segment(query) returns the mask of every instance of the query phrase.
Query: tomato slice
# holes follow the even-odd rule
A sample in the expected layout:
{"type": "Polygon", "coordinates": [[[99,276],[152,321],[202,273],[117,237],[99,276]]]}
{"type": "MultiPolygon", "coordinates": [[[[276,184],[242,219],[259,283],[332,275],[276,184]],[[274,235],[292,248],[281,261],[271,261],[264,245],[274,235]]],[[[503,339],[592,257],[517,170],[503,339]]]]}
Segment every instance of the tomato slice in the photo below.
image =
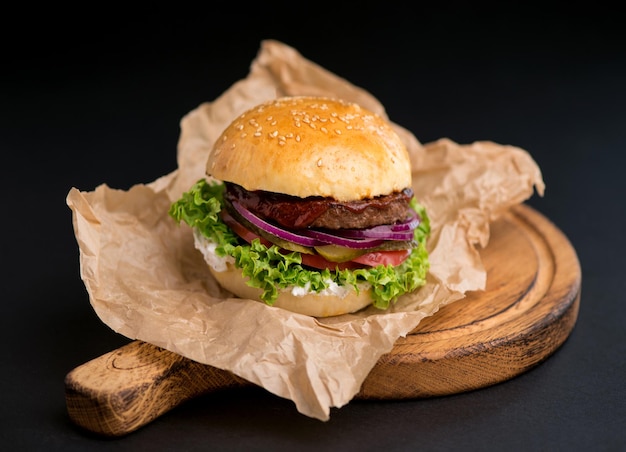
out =
{"type": "Polygon", "coordinates": [[[316,268],[323,269],[328,268],[333,269],[338,268],[341,270],[346,269],[353,269],[367,267],[374,267],[380,265],[390,265],[395,266],[399,265],[407,259],[412,250],[394,250],[392,251],[378,251],[365,254],[347,262],[338,263],[329,261],[319,255],[310,255],[302,254],[302,264],[316,268]]]}

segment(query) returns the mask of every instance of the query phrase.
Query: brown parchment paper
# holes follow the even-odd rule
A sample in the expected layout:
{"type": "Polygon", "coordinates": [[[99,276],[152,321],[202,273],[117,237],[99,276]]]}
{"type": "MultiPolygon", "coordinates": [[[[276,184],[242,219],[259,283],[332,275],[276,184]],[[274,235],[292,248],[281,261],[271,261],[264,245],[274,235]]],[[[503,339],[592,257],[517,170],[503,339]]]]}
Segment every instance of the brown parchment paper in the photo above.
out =
{"type": "Polygon", "coordinates": [[[118,190],[103,184],[88,193],[73,187],[67,196],[79,249],[81,275],[96,313],[106,325],[128,338],[146,341],[202,363],[229,370],[279,396],[292,400],[301,414],[327,421],[331,407],[341,407],[351,400],[380,356],[390,351],[395,341],[415,328],[423,318],[434,314],[441,306],[465,297],[466,292],[485,289],[486,275],[477,248],[488,244],[490,222],[506,209],[529,198],[535,190],[543,195],[544,185],[539,168],[526,151],[485,141],[463,146],[446,139],[423,145],[407,129],[394,125],[412,155],[414,193],[429,211],[433,233],[428,243],[431,265],[427,285],[401,298],[388,312],[370,308],[355,314],[322,319],[295,314],[254,301],[233,298],[213,280],[199,252],[195,250],[191,230],[185,225],[177,225],[167,214],[170,204],[204,174],[206,158],[215,139],[238,114],[263,101],[283,95],[325,95],[354,101],[387,118],[384,108],[371,94],[299,55],[298,51],[280,42],[264,40],[247,76],[212,102],[203,103],[182,118],[177,169],[150,183],[136,185],[127,190],[118,190]]]}

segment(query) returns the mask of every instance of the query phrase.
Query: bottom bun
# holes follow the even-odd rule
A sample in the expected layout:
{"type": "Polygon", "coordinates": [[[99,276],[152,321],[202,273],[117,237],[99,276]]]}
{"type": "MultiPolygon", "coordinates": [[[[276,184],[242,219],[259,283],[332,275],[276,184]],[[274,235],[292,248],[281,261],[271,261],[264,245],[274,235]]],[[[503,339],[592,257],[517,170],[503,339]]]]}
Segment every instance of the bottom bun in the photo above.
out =
{"type": "MultiPolygon", "coordinates": [[[[302,296],[293,295],[290,291],[281,291],[273,306],[297,313],[317,317],[326,317],[352,313],[364,308],[372,304],[372,300],[369,289],[362,290],[358,293],[352,289],[344,296],[329,294],[308,293],[302,296]]],[[[210,271],[221,286],[240,298],[256,300],[262,302],[260,296],[262,292],[259,288],[251,287],[246,284],[247,278],[242,277],[241,270],[229,263],[225,271],[219,272],[209,266],[210,271]]]]}

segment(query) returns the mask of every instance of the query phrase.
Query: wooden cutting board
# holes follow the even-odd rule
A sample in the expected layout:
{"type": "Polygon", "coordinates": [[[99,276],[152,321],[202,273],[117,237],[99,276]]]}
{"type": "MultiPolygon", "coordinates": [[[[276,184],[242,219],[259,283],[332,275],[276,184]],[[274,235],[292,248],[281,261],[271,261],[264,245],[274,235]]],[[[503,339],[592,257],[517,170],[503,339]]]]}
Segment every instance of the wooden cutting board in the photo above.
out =
{"type": "MultiPolygon", "coordinates": [[[[444,307],[434,316],[424,319],[410,335],[397,341],[392,351],[381,357],[364,382],[356,397],[360,399],[395,399],[422,398],[459,393],[503,382],[528,370],[545,360],[567,339],[577,320],[581,286],[581,269],[575,250],[562,232],[540,213],[525,205],[519,205],[492,225],[490,244],[480,252],[489,276],[486,291],[471,293],[464,299],[444,307]]],[[[78,425],[90,431],[107,436],[119,436],[135,431],[188,399],[216,390],[252,384],[229,372],[196,362],[144,342],[134,341],[121,348],[90,361],[69,372],[65,379],[66,401],[69,416],[78,425]]]]}

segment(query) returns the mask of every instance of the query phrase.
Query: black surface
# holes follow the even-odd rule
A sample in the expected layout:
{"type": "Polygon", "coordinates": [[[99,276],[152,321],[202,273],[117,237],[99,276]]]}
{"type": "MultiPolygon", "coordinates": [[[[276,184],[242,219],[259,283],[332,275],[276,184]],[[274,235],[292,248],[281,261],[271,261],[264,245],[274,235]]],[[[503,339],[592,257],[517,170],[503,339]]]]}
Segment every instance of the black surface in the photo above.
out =
{"type": "Polygon", "coordinates": [[[626,44],[619,15],[586,8],[547,12],[519,6],[503,11],[456,6],[371,9],[365,7],[311,4],[299,9],[259,7],[254,11],[237,4],[220,12],[150,10],[132,17],[129,11],[36,10],[5,13],[0,83],[1,192],[4,196],[0,250],[2,258],[2,402],[0,406],[0,444],[20,450],[507,450],[626,450],[625,240],[626,222],[626,44]],[[460,143],[488,140],[525,147],[541,166],[547,187],[545,198],[533,197],[528,203],[547,216],[567,235],[577,251],[583,271],[583,290],[578,323],[566,343],[546,362],[509,382],[469,393],[433,399],[397,402],[354,402],[331,412],[331,420],[325,423],[298,414],[293,404],[256,389],[234,390],[190,401],[128,437],[103,440],[73,426],[66,414],[63,380],[69,370],[129,341],[111,331],[94,314],[79,275],[77,246],[65,197],[72,186],[90,191],[102,182],[123,190],[173,171],[181,116],[202,102],[212,100],[246,74],[262,38],[276,38],[298,49],[304,56],[373,93],[384,103],[391,118],[414,132],[423,143],[446,136],[460,143]]]}

